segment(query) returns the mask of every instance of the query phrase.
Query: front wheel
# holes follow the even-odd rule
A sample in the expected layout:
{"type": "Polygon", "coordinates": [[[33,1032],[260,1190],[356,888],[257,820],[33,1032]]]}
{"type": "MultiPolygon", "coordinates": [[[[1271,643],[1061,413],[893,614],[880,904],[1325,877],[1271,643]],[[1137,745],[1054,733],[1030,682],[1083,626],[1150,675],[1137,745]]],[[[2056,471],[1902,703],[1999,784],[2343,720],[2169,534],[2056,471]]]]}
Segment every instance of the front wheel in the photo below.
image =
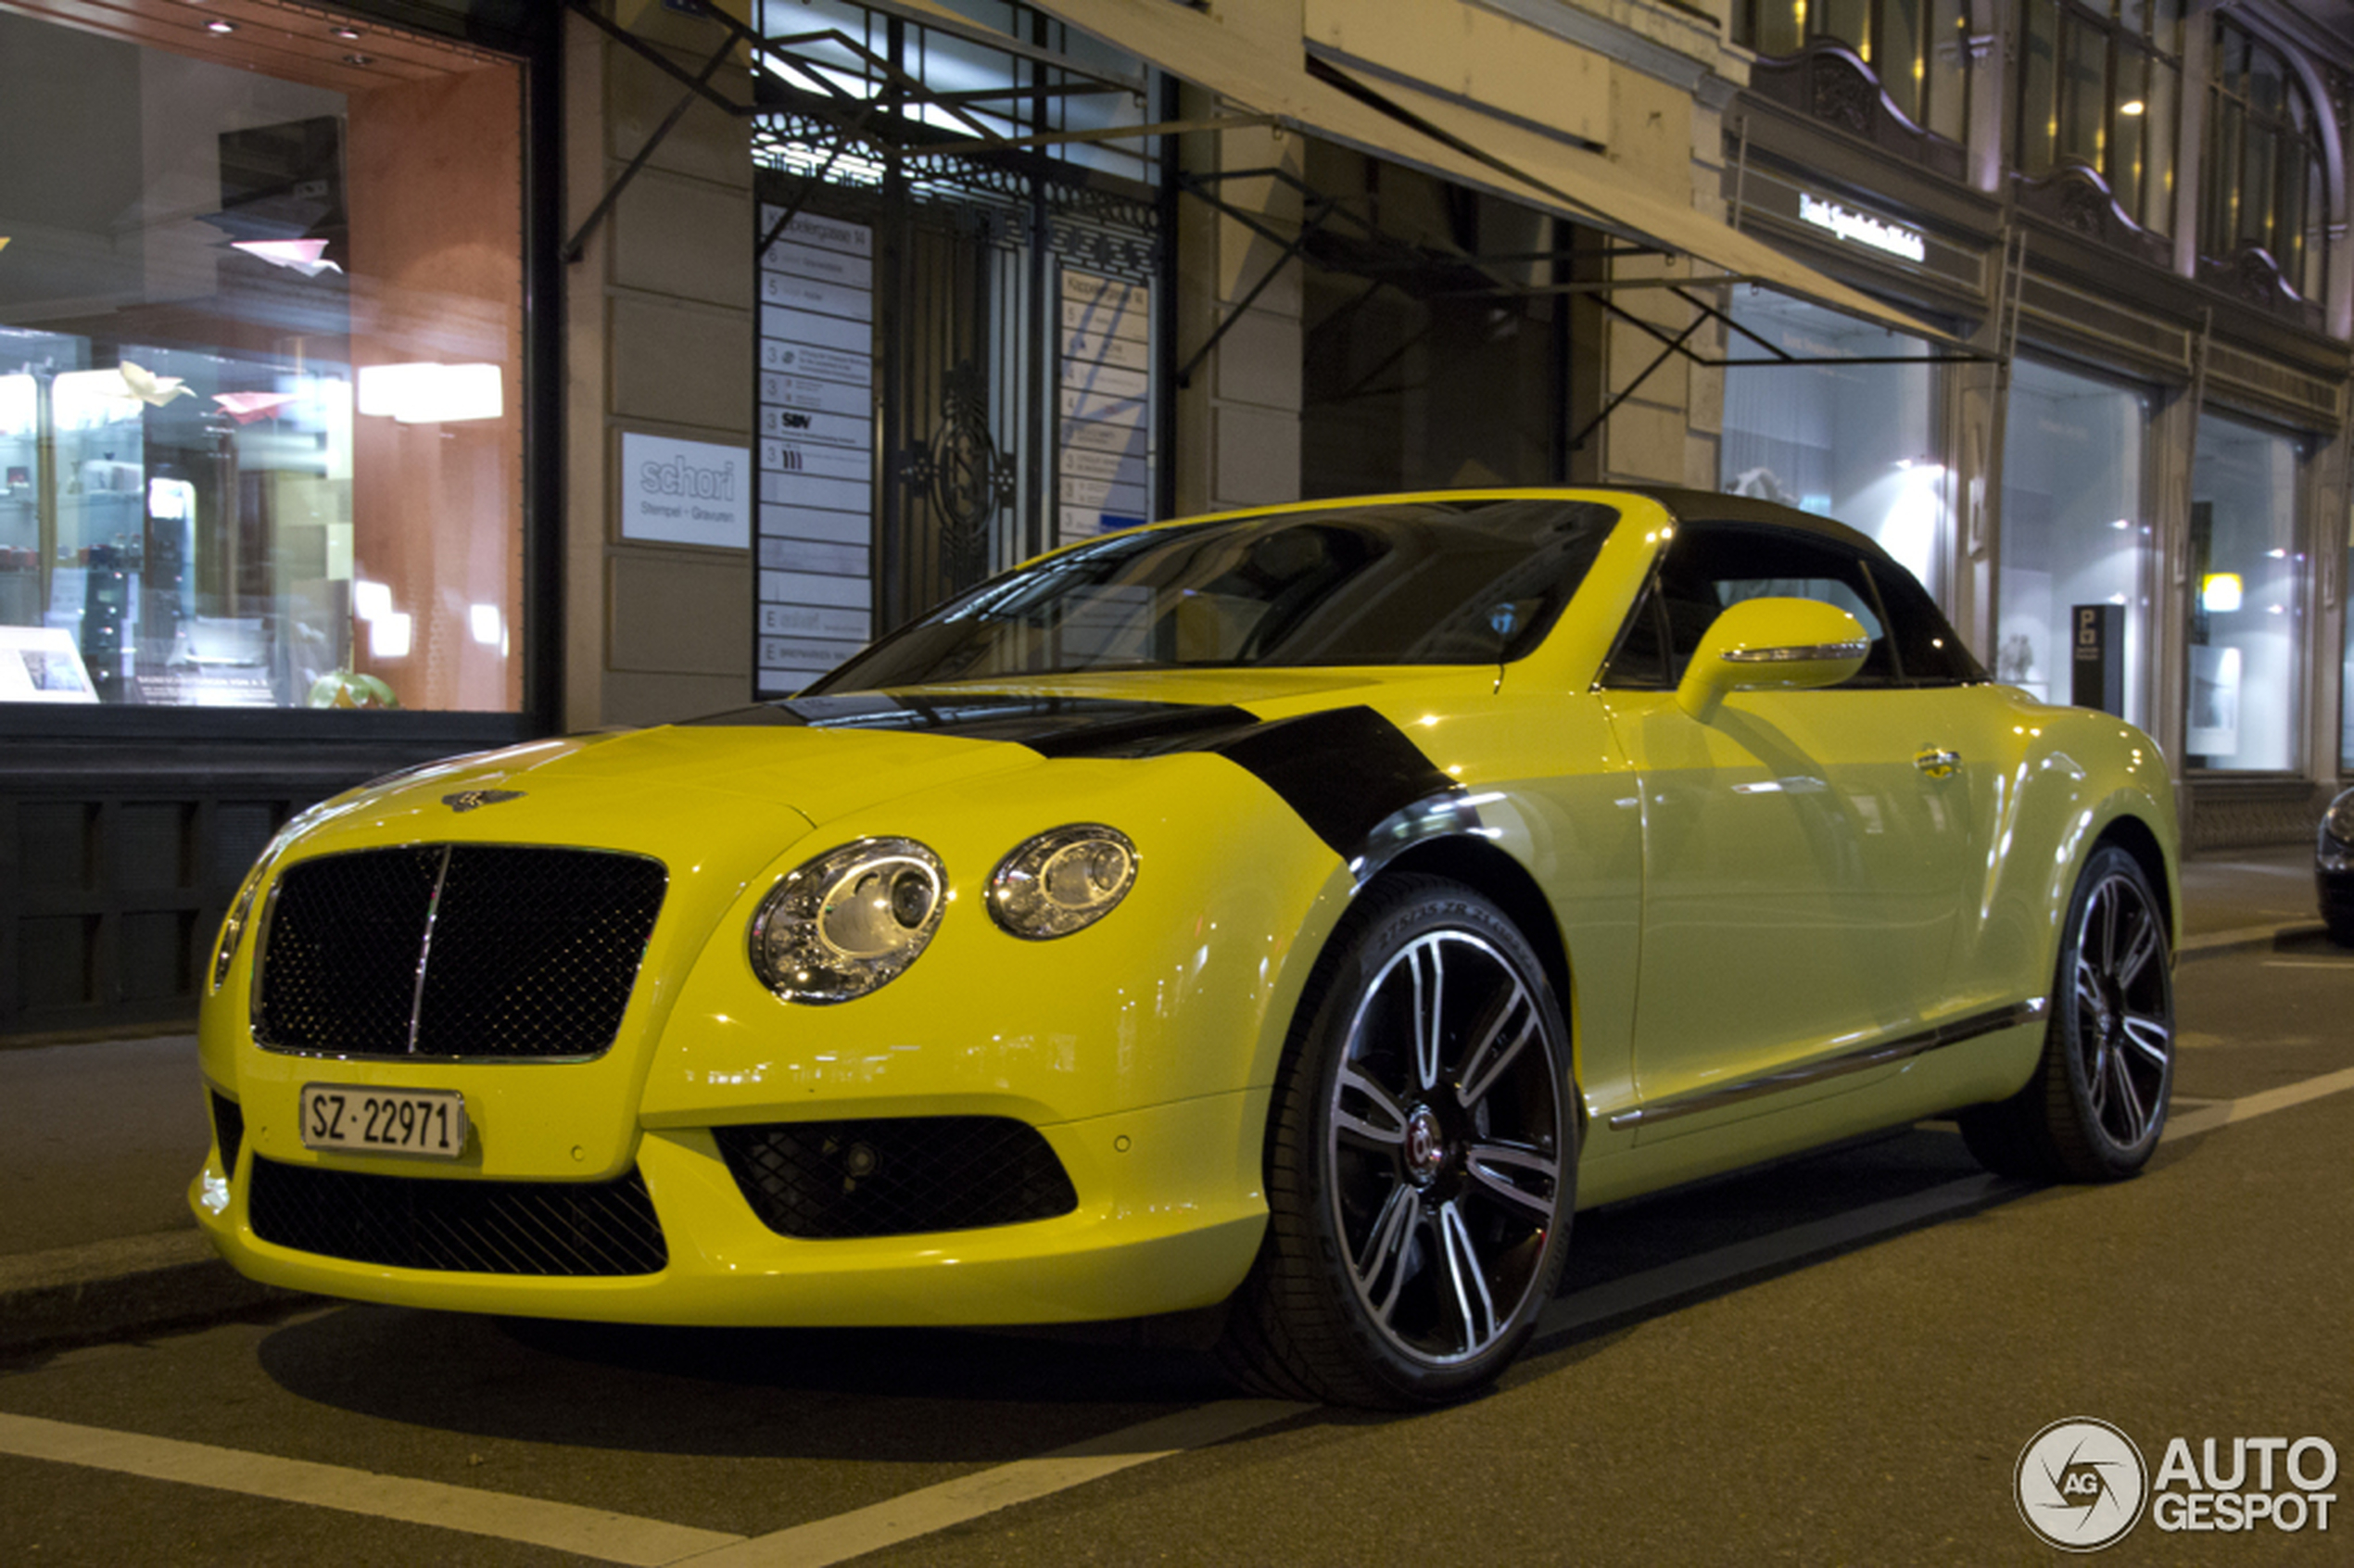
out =
{"type": "Polygon", "coordinates": [[[1998,1173],[2042,1179],[2109,1182],[2136,1173],[2154,1153],[2163,1129],[2170,1097],[2175,1043],[2168,928],[2157,896],[2136,859],[2115,844],[2096,849],[2081,874],[2063,928],[2044,1056],[2031,1082],[2010,1100],[1964,1112],[1959,1122],[1972,1154],[1998,1173]]]}
{"type": "Polygon", "coordinates": [[[1527,1340],[1560,1276],[1573,1201],[1577,1131],[1564,1023],[1540,962],[1508,917],[1472,889],[1435,879],[1401,877],[1375,884],[1350,911],[1314,974],[1279,1078],[1268,1154],[1269,1234],[1231,1313],[1221,1358],[1245,1383],[1274,1393],[1363,1406],[1405,1407],[1442,1402],[1493,1378],[1527,1340]]]}

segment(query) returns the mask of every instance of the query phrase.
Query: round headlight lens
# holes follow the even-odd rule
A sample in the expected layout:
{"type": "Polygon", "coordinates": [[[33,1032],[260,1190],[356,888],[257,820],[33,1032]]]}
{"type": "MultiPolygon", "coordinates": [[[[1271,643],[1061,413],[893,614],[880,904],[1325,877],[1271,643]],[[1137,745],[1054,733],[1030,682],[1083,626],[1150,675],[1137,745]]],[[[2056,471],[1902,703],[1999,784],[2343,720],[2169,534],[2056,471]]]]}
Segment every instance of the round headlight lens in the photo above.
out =
{"type": "Polygon", "coordinates": [[[945,872],[934,853],[914,840],[870,839],[829,852],[791,871],[763,902],[750,929],[750,960],[762,981],[786,1001],[829,1005],[865,995],[894,979],[919,956],[938,927],[946,901],[945,872]]]}
{"type": "Polygon", "coordinates": [[[1132,841],[1116,829],[1101,824],[1077,824],[1051,829],[1025,841],[1002,860],[990,879],[988,907],[999,925],[1011,934],[1029,940],[1045,940],[1069,934],[1095,923],[1117,906],[1135,881],[1139,857],[1132,841]]]}
{"type": "Polygon", "coordinates": [[[2338,796],[2326,813],[2323,821],[2324,827],[2329,835],[2343,844],[2354,847],[2354,790],[2348,790],[2338,796]]]}

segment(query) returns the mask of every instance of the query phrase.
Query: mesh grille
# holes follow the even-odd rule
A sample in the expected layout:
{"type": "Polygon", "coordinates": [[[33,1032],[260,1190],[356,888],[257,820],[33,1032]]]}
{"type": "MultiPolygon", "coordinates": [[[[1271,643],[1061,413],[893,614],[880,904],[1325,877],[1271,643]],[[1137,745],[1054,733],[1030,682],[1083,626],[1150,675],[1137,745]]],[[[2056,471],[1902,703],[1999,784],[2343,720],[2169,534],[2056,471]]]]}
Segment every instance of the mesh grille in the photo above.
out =
{"type": "Polygon", "coordinates": [[[617,1181],[595,1184],[397,1177],[278,1163],[257,1155],[249,1182],[248,1220],[259,1238],[291,1249],[367,1264],[436,1271],[546,1276],[619,1276],[656,1273],[666,1264],[666,1243],[641,1175],[634,1169],[617,1181]]]}
{"type": "Polygon", "coordinates": [[[213,1120],[224,1177],[234,1178],[244,1131],[241,1106],[216,1092],[209,1094],[213,1120]]]}
{"type": "Polygon", "coordinates": [[[1015,1119],[978,1116],[734,1126],[713,1130],[730,1170],[762,1222],[782,1234],[811,1239],[838,1239],[969,1229],[1054,1218],[1076,1209],[1076,1192],[1050,1146],[1033,1128],[1015,1119]]]}
{"type": "Polygon", "coordinates": [[[602,1051],[614,1038],[664,896],[666,876],[660,863],[636,854],[458,843],[335,854],[297,864],[284,873],[269,908],[255,1029],[257,1041],[270,1048],[337,1054],[485,1057],[579,1056],[602,1051]]]}

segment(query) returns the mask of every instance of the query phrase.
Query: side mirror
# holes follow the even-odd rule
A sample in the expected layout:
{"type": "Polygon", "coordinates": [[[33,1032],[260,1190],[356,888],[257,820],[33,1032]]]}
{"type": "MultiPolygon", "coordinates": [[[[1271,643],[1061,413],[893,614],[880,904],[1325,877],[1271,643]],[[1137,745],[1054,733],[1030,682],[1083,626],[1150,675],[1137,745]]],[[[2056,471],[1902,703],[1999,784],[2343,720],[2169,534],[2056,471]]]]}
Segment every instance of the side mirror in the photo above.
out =
{"type": "Polygon", "coordinates": [[[1791,598],[1761,598],[1740,602],[1726,609],[1710,626],[1677,689],[1677,703],[1698,720],[1710,720],[1726,692],[1749,689],[1797,689],[1833,686],[1854,676],[1869,652],[1869,640],[1859,622],[1849,613],[1819,601],[1791,598]]]}

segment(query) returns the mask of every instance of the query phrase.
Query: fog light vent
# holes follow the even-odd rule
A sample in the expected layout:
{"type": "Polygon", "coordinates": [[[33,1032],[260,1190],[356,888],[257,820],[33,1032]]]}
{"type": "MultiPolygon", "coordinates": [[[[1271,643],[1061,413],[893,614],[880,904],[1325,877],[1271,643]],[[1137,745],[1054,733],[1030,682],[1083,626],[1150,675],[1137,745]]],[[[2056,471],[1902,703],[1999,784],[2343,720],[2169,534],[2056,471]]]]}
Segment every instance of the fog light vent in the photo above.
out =
{"type": "Polygon", "coordinates": [[[1077,1208],[1076,1192],[1049,1144],[1032,1127],[1009,1118],[943,1117],[748,1125],[713,1130],[728,1168],[760,1220],[778,1233],[807,1239],[841,1239],[972,1229],[1054,1218],[1077,1208]]]}

